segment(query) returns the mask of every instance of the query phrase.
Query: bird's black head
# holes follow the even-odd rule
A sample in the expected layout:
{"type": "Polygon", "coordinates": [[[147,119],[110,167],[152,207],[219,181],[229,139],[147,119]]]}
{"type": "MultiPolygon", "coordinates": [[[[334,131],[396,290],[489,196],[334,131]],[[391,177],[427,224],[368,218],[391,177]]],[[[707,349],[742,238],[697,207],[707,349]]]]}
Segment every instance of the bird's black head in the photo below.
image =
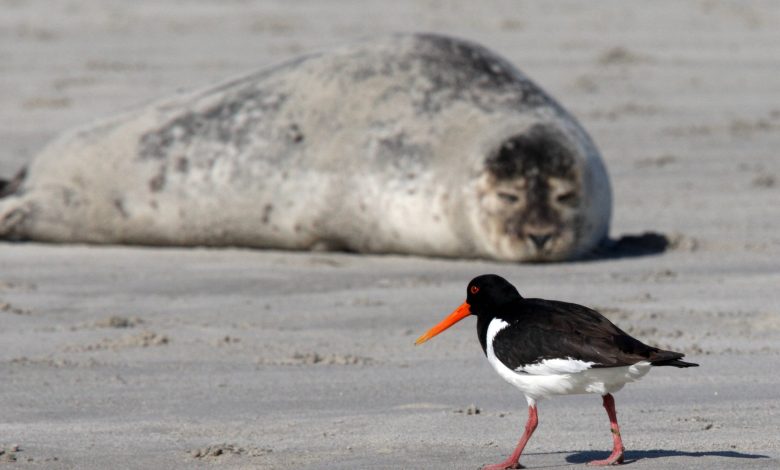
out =
{"type": "Polygon", "coordinates": [[[519,298],[522,298],[517,289],[504,278],[494,274],[487,274],[476,277],[468,284],[466,303],[470,305],[470,313],[474,315],[478,315],[490,312],[503,305],[519,298]]]}
{"type": "Polygon", "coordinates": [[[485,315],[494,312],[504,305],[521,297],[516,288],[503,278],[494,274],[477,276],[468,284],[466,301],[462,304],[446,318],[419,338],[415,344],[421,344],[469,315],[485,315]]]}

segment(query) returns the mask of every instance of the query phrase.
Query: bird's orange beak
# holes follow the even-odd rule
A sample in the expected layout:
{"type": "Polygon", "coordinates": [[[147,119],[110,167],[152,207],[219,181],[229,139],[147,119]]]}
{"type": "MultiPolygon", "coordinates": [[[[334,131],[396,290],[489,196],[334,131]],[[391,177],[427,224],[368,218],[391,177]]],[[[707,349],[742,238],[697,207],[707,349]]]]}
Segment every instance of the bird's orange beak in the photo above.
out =
{"type": "Polygon", "coordinates": [[[470,315],[470,305],[468,302],[464,302],[453,312],[439,323],[433,327],[427,332],[421,336],[415,341],[415,345],[418,345],[437,335],[464,318],[470,315]]]}

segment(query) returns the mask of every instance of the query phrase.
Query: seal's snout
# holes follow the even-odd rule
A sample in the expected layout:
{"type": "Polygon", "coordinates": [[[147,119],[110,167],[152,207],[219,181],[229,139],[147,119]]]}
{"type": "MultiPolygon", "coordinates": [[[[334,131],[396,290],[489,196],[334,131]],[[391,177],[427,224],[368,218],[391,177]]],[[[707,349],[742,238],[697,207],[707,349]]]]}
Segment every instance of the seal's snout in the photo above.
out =
{"type": "Polygon", "coordinates": [[[560,234],[560,224],[554,221],[550,221],[539,223],[528,222],[525,217],[514,217],[507,225],[507,233],[513,235],[520,241],[525,241],[529,247],[538,251],[543,251],[549,248],[554,244],[555,240],[560,234]]]}
{"type": "Polygon", "coordinates": [[[552,233],[542,234],[534,234],[532,233],[527,236],[531,240],[538,250],[542,250],[552,238],[552,233]]]}

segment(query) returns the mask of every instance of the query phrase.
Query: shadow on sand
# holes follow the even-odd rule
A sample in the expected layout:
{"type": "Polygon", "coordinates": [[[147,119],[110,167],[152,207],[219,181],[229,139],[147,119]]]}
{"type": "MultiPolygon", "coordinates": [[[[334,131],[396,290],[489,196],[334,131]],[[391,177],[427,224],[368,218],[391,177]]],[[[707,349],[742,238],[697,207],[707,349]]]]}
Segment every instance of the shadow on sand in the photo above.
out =
{"type": "MultiPolygon", "coordinates": [[[[667,457],[704,457],[708,456],[719,457],[743,459],[754,459],[771,458],[767,455],[743,453],[734,451],[713,451],[691,452],[673,450],[657,449],[649,450],[630,450],[625,452],[625,463],[628,464],[640,460],[667,457]]],[[[605,458],[609,455],[609,451],[581,451],[572,453],[566,457],[566,461],[570,463],[586,463],[590,461],[605,458]]]]}
{"type": "Polygon", "coordinates": [[[609,239],[603,242],[592,252],[584,257],[583,260],[591,261],[625,258],[647,256],[660,254],[672,248],[672,241],[664,234],[653,232],[647,232],[637,235],[624,235],[615,239],[609,239]]]}

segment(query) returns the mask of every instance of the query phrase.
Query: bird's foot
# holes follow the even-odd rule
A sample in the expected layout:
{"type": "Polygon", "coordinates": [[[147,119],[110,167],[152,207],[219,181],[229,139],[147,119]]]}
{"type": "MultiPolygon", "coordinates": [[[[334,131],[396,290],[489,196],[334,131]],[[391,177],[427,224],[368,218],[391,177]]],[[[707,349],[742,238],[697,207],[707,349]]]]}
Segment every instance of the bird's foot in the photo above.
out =
{"type": "Polygon", "coordinates": [[[518,462],[505,461],[497,464],[487,465],[482,468],[482,470],[500,470],[517,469],[521,469],[526,468],[518,462]]]}
{"type": "Polygon", "coordinates": [[[607,458],[603,460],[595,460],[587,463],[590,466],[602,466],[619,465],[624,463],[624,453],[622,449],[618,451],[615,451],[607,458]]]}

